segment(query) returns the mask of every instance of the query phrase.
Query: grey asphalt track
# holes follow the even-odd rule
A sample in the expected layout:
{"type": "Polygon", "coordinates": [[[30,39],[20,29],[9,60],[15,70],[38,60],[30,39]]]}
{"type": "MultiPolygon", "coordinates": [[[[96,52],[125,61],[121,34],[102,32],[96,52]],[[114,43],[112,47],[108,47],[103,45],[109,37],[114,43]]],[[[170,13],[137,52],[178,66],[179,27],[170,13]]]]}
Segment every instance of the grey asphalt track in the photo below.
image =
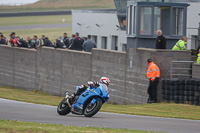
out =
{"type": "MultiPolygon", "coordinates": [[[[59,10],[57,11],[34,11],[30,12],[32,11],[28,12],[30,11],[26,12],[11,12],[3,13],[5,12],[0,13],[0,17],[13,17],[28,16],[39,16],[54,15],[70,15],[72,14],[71,10],[59,10]]],[[[116,11],[116,9],[79,9],[82,10],[99,11],[102,11],[107,12],[105,11],[109,12],[112,11],[116,11]]]]}
{"type": "Polygon", "coordinates": [[[32,25],[22,25],[8,26],[0,26],[0,31],[1,31],[14,30],[12,31],[17,30],[21,30],[36,29],[44,29],[57,28],[61,28],[70,27],[72,26],[71,23],[61,23],[59,24],[46,24],[32,25]]]}
{"type": "Polygon", "coordinates": [[[108,113],[99,112],[98,114],[91,118],[87,118],[83,116],[74,115],[70,114],[66,116],[59,116],[56,111],[56,107],[55,106],[51,106],[35,104],[21,102],[3,99],[0,98],[0,119],[13,120],[44,123],[55,124],[72,125],[84,127],[89,126],[95,127],[116,128],[122,128],[138,130],[142,130],[157,131],[163,132],[184,133],[200,133],[200,121],[196,120],[175,119],[167,118],[154,117],[144,116],[126,115],[122,114],[108,113]]]}

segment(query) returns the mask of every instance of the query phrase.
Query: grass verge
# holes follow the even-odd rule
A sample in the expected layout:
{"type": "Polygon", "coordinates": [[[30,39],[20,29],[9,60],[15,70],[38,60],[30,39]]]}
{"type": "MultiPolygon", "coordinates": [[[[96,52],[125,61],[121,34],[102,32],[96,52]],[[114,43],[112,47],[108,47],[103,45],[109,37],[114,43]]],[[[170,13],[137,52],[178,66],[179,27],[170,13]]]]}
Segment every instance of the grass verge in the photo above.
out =
{"type": "Polygon", "coordinates": [[[114,0],[55,0],[41,0],[37,2],[32,4],[19,6],[0,6],[0,12],[6,12],[23,11],[36,11],[53,10],[62,10],[79,9],[92,9],[109,8],[113,8],[115,7],[114,2],[114,0]]]}
{"type": "MultiPolygon", "coordinates": [[[[200,120],[200,106],[194,106],[185,104],[163,103],[159,103],[157,104],[153,104],[133,105],[122,105],[104,104],[101,109],[102,112],[107,112],[118,113],[136,115],[154,116],[159,117],[176,118],[187,119],[200,120]]],[[[33,103],[43,104],[57,106],[59,103],[63,98],[61,97],[48,95],[48,94],[35,91],[25,91],[20,89],[16,89],[5,87],[1,87],[0,90],[0,98],[12,99],[13,100],[28,102],[33,103]]]]}
{"type": "Polygon", "coordinates": [[[0,120],[0,132],[3,133],[89,133],[87,132],[96,133],[157,133],[159,132],[141,131],[135,130],[119,129],[103,128],[85,127],[68,126],[60,125],[62,124],[57,125],[51,124],[44,124],[38,123],[24,122],[16,121],[4,120],[0,120]]]}
{"type": "Polygon", "coordinates": [[[63,19],[64,21],[64,23],[71,23],[72,20],[71,15],[53,15],[51,16],[33,16],[17,17],[1,17],[0,26],[7,26],[24,25],[29,25],[46,24],[54,24],[63,23],[63,19]]]}

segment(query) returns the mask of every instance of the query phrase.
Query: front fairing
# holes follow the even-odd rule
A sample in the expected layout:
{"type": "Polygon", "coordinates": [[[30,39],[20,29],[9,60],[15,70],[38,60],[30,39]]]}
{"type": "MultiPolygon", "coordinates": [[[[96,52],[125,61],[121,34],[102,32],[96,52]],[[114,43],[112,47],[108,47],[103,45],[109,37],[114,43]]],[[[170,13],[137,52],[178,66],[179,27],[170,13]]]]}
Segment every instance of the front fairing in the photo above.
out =
{"type": "MultiPolygon", "coordinates": [[[[109,98],[108,88],[106,88],[107,86],[105,87],[104,85],[100,84],[100,86],[96,88],[92,87],[87,88],[87,90],[80,95],[79,98],[76,103],[72,105],[72,108],[75,109],[73,108],[79,109],[79,114],[83,113],[83,110],[85,102],[92,97],[99,97],[101,98],[103,103],[107,101],[109,98]]],[[[72,109],[72,113],[73,111],[72,109]]]]}

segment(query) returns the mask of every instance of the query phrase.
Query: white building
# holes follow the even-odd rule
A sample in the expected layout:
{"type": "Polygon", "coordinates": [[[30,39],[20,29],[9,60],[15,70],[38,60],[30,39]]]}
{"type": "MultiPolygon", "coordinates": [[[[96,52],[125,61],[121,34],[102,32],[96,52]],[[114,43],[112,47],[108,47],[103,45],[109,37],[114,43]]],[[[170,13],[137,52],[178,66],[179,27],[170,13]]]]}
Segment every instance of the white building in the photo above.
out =
{"type": "Polygon", "coordinates": [[[187,18],[187,29],[188,45],[188,49],[196,49],[198,45],[197,38],[198,34],[198,30],[200,21],[200,14],[199,16],[200,12],[200,0],[199,1],[199,2],[189,2],[190,6],[188,7],[187,18]]]}
{"type": "Polygon", "coordinates": [[[77,10],[73,10],[72,13],[72,33],[80,32],[79,33],[81,37],[87,37],[88,34],[92,35],[92,40],[93,40],[97,43],[97,47],[100,48],[108,49],[117,50],[121,51],[126,49],[126,31],[121,31],[119,27],[119,21],[118,23],[117,13],[114,11],[97,11],[77,10]]]}

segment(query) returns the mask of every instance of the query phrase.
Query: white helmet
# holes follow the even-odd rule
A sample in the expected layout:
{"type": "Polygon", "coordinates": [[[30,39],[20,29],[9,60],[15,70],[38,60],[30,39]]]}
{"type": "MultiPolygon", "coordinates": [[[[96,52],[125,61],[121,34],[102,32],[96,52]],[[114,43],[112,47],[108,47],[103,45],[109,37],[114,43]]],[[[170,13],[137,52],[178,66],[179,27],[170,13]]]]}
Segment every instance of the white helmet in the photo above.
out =
{"type": "Polygon", "coordinates": [[[105,77],[101,77],[100,82],[102,84],[106,84],[107,86],[111,83],[110,82],[109,78],[105,77]]]}

